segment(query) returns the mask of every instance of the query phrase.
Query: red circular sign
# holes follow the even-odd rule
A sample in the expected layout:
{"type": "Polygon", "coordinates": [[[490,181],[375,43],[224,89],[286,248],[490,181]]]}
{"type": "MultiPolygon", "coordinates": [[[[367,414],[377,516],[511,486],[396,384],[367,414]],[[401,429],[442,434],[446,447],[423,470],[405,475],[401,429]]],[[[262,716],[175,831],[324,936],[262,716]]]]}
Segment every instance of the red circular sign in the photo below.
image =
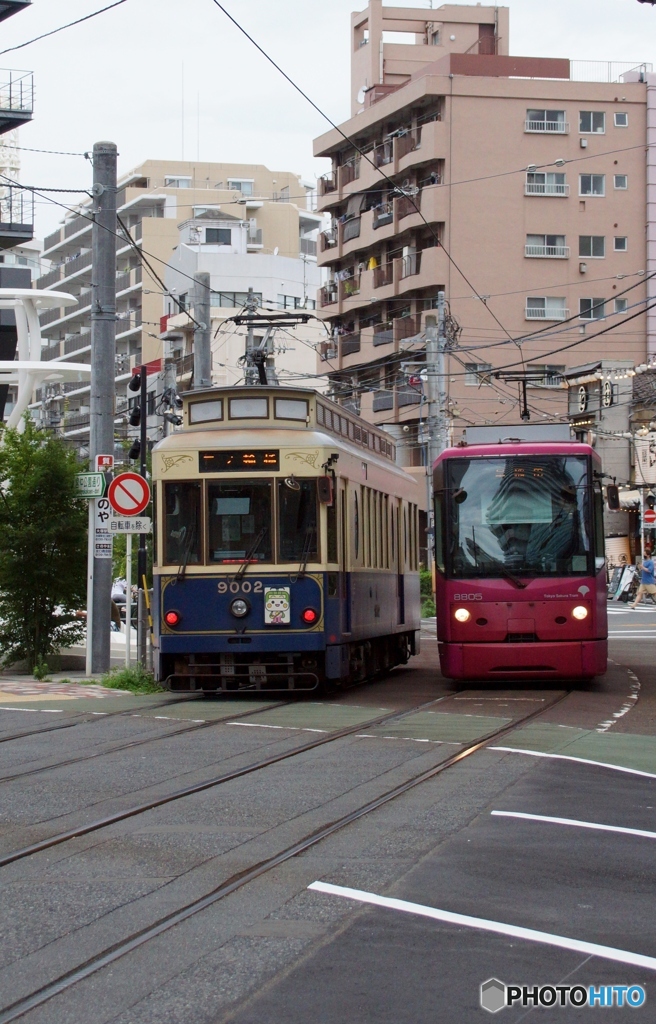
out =
{"type": "Polygon", "coordinates": [[[116,477],[109,485],[107,496],[112,507],[119,515],[128,516],[140,515],[149,503],[150,499],[150,488],[147,480],[134,472],[125,472],[116,477]]]}
{"type": "Polygon", "coordinates": [[[644,523],[651,524],[656,523],[656,510],[647,508],[649,509],[645,509],[643,516],[644,523]]]}

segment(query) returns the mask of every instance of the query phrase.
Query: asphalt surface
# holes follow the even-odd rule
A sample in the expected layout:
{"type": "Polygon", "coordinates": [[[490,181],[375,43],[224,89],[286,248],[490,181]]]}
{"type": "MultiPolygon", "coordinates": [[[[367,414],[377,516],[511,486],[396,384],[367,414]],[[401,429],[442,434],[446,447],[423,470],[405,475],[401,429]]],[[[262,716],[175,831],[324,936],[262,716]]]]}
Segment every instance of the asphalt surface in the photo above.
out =
{"type": "MultiPolygon", "coordinates": [[[[562,685],[460,688],[439,677],[433,622],[425,622],[422,655],[390,676],[334,698],[276,707],[279,702],[168,701],[167,696],[58,699],[54,693],[0,714],[0,855],[186,785],[210,779],[348,726],[360,727],[352,735],[0,868],[0,1022],[15,1018],[32,1024],[188,1024],[312,1022],[448,1022],[492,1019],[479,1005],[480,984],[493,977],[509,985],[644,985],[647,1002],[634,1010],[637,1020],[656,1020],[656,922],[653,911],[656,822],[656,672],[653,663],[656,611],[611,606],[611,666],[607,676],[582,690],[562,685]],[[358,820],[18,1017],[8,1008],[256,864],[450,757],[493,729],[504,728],[538,709],[544,712],[442,773],[358,820]],[[373,729],[366,723],[391,710],[410,714],[373,729]],[[543,937],[517,935],[516,928],[539,931],[543,937]]],[[[497,1019],[517,1021],[550,1011],[518,1006],[501,1010],[497,1019]]],[[[559,1020],[583,1020],[589,1008],[552,1009],[559,1020]]],[[[604,1007],[610,1021],[634,1011],[604,1007]]]]}

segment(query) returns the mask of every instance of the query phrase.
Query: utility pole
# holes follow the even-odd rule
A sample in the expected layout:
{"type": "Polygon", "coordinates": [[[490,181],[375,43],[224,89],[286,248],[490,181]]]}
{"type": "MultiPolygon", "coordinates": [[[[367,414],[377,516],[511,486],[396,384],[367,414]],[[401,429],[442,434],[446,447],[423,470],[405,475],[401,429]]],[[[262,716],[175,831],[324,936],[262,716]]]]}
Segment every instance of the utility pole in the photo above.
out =
{"type": "Polygon", "coordinates": [[[194,388],[211,387],[211,330],[210,307],[210,274],[205,272],[199,272],[194,275],[194,293],[193,300],[194,316],[200,325],[194,329],[194,388]]]}
{"type": "Polygon", "coordinates": [[[428,538],[428,561],[431,565],[431,554],[434,549],[433,540],[434,528],[433,487],[432,478],[433,464],[441,452],[445,450],[449,442],[449,430],[446,379],[446,360],[447,340],[445,326],[445,291],[438,291],[437,322],[434,317],[427,317],[426,322],[427,343],[426,348],[426,385],[428,404],[427,429],[428,440],[427,447],[428,538]]]}
{"type": "MultiPolygon", "coordinates": [[[[90,453],[92,469],[97,455],[114,453],[116,291],[116,229],[117,146],[110,142],[99,142],[93,146],[93,189],[91,342],[90,453]]],[[[110,670],[110,646],[112,559],[112,539],[106,524],[109,517],[106,499],[97,499],[90,502],[89,517],[89,566],[87,624],[87,670],[97,674],[110,670]]]]}

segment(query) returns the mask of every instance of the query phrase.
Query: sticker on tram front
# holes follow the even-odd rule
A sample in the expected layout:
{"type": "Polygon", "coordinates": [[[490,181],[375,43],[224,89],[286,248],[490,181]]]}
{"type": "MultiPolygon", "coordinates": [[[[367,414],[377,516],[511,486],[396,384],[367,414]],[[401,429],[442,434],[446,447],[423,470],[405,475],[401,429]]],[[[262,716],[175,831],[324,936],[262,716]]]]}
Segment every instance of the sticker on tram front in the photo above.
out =
{"type": "Polygon", "coordinates": [[[264,594],[264,621],[265,625],[285,625],[290,624],[290,587],[265,587],[264,594]]]}

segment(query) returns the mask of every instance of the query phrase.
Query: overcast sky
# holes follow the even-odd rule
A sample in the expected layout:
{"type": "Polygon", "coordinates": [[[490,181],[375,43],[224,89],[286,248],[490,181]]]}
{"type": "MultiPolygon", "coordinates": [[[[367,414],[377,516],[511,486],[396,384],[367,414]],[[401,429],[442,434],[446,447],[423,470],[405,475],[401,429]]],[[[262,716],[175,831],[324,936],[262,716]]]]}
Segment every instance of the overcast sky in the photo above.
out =
{"type": "MultiPolygon", "coordinates": [[[[312,139],[329,127],[319,114],[308,105],[239,32],[211,0],[130,0],[86,23],[2,57],[3,66],[35,71],[35,120],[20,131],[20,146],[82,152],[104,138],[118,143],[120,175],[147,158],[179,159],[183,156],[182,103],[184,78],[184,158],[191,160],[262,163],[273,169],[294,171],[311,180],[326,169],[325,163],[312,158],[312,139]]],[[[339,123],[349,116],[350,12],[359,5],[349,0],[227,0],[223,4],[330,117],[339,123]]],[[[630,0],[516,0],[510,6],[511,54],[656,63],[656,7],[630,0]]],[[[0,49],[12,46],[106,5],[109,0],[34,0],[29,9],[0,24],[0,49]]],[[[88,187],[92,167],[82,158],[22,152],[22,182],[33,186],[69,188],[88,187]]],[[[37,235],[42,238],[55,227],[65,211],[41,200],[37,206],[37,235]]],[[[396,1],[395,6],[431,8],[430,0],[396,1]]]]}

